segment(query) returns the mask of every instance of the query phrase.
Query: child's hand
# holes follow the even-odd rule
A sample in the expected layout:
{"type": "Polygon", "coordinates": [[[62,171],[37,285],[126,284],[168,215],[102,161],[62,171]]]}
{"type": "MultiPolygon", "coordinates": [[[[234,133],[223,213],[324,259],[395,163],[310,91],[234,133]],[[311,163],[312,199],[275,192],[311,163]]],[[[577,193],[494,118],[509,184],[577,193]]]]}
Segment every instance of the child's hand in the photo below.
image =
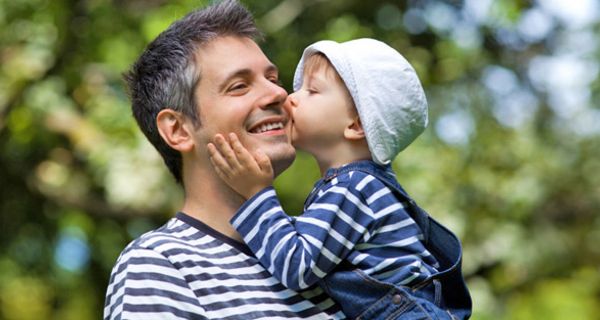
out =
{"type": "Polygon", "coordinates": [[[208,148],[210,159],[218,175],[222,179],[233,189],[247,199],[272,184],[274,177],[273,169],[269,158],[259,150],[253,156],[241,143],[234,133],[229,133],[229,143],[222,134],[217,134],[214,139],[214,143],[208,143],[208,148]]]}

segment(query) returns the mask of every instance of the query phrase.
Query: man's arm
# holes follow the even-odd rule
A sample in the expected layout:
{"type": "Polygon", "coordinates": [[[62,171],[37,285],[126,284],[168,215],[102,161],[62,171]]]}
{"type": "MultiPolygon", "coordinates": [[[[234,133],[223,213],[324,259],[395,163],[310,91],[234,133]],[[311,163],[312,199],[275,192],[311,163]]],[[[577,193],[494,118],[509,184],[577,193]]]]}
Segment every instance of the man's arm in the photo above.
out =
{"type": "Polygon", "coordinates": [[[106,295],[104,314],[104,320],[116,319],[205,319],[203,309],[199,304],[198,299],[178,270],[162,255],[152,250],[135,246],[129,246],[121,255],[112,271],[106,295]]]}

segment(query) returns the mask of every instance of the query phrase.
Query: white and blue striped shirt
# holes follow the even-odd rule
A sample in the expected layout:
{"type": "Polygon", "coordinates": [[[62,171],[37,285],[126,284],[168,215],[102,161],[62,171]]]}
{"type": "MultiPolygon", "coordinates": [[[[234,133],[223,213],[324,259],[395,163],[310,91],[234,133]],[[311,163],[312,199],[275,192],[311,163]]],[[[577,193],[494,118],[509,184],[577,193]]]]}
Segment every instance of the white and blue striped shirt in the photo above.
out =
{"type": "Polygon", "coordinates": [[[288,288],[299,290],[312,286],[330,272],[343,260],[378,280],[400,285],[410,285],[418,283],[435,273],[438,263],[423,244],[423,234],[403,205],[384,183],[373,176],[361,171],[352,171],[338,175],[330,180],[322,180],[313,191],[313,200],[306,203],[302,216],[289,217],[283,210],[272,187],[266,188],[245,203],[230,221],[263,265],[288,288]]]}
{"type": "Polygon", "coordinates": [[[299,293],[286,288],[263,268],[246,246],[219,233],[197,220],[179,212],[176,217],[160,228],[145,234],[128,245],[118,259],[113,269],[107,291],[104,313],[104,319],[309,319],[345,319],[338,306],[317,287],[299,293]]]}

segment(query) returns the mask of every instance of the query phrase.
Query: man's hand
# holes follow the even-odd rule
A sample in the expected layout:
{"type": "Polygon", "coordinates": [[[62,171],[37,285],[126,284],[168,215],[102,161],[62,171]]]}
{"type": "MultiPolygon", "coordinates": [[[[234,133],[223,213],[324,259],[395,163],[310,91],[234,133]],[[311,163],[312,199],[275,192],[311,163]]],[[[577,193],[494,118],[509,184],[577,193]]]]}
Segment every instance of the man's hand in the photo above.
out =
{"type": "Polygon", "coordinates": [[[235,133],[230,133],[228,142],[222,134],[217,134],[214,139],[214,143],[210,143],[207,145],[211,162],[217,174],[233,189],[246,199],[248,199],[258,192],[272,184],[274,177],[273,169],[267,155],[258,150],[255,152],[254,156],[242,145],[235,133]]]}

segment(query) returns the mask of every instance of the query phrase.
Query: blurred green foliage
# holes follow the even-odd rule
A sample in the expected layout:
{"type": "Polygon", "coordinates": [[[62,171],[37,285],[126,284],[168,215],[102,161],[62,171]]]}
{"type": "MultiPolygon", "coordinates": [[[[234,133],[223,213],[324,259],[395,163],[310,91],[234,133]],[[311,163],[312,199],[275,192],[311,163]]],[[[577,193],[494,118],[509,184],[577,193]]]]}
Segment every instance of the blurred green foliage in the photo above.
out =
{"type": "MultiPolygon", "coordinates": [[[[279,67],[284,84],[289,90],[294,69],[304,47],[320,39],[346,40],[359,37],[375,37],[397,48],[415,66],[424,84],[430,104],[430,128],[393,163],[400,181],[425,209],[456,232],[464,242],[464,270],[474,298],[474,319],[600,319],[600,124],[600,78],[600,4],[595,0],[570,2],[566,6],[559,1],[442,1],[244,0],[267,35],[262,48],[279,67]]],[[[139,132],[132,118],[121,75],[142,51],[145,45],[172,22],[207,1],[187,0],[87,0],[0,0],[0,319],[95,319],[102,313],[105,287],[116,257],[130,240],[166,221],[179,207],[183,196],[156,153],[139,132]]],[[[293,166],[275,182],[286,209],[298,213],[319,172],[313,160],[302,152],[293,166]]]]}

